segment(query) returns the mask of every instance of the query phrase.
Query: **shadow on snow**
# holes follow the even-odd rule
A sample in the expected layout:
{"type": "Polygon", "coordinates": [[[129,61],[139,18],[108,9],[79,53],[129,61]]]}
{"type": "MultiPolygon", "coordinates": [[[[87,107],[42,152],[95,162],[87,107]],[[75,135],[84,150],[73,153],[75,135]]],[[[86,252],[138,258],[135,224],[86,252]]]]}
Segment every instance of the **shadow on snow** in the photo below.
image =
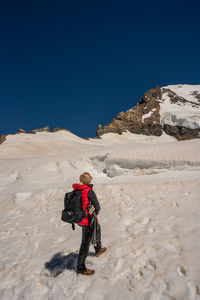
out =
{"type": "MultiPolygon", "coordinates": [[[[72,270],[76,271],[77,269],[77,267],[78,253],[74,252],[70,253],[67,255],[63,255],[62,252],[57,252],[59,253],[54,254],[50,261],[45,263],[44,265],[46,269],[50,272],[50,276],[55,277],[57,276],[65,270],[72,270]]],[[[94,256],[94,253],[90,252],[89,252],[88,256],[94,256]]]]}

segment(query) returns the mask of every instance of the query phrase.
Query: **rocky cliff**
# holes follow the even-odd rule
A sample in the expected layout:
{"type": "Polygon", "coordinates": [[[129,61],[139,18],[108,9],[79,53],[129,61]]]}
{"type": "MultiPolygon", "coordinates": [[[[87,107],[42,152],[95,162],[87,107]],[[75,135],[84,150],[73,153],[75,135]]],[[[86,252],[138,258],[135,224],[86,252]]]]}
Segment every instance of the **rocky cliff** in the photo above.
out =
{"type": "Polygon", "coordinates": [[[100,137],[103,133],[113,132],[121,134],[122,132],[127,130],[136,134],[140,134],[160,136],[163,131],[179,140],[191,139],[200,137],[200,85],[175,85],[161,88],[157,86],[145,92],[143,96],[137,104],[137,105],[124,112],[120,112],[111,122],[103,127],[98,125],[96,133],[96,137],[100,137]]]}

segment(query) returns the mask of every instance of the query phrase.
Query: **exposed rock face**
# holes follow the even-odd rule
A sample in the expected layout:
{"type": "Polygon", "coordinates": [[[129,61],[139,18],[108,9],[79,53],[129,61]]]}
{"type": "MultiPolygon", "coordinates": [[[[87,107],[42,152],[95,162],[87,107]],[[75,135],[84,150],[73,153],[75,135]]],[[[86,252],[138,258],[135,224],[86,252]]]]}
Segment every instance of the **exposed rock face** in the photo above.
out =
{"type": "Polygon", "coordinates": [[[0,144],[1,144],[6,140],[6,136],[8,135],[1,135],[0,138],[0,144]]]}
{"type": "MultiPolygon", "coordinates": [[[[50,130],[49,126],[44,126],[46,127],[31,130],[27,133],[31,133],[35,134],[37,132],[42,132],[47,131],[45,132],[50,132],[50,130]]],[[[52,132],[56,132],[62,130],[64,130],[68,132],[72,132],[69,130],[65,129],[58,126],[56,128],[55,126],[52,130],[52,132]]]]}
{"type": "Polygon", "coordinates": [[[50,130],[49,131],[49,126],[44,126],[46,127],[31,130],[27,132],[30,133],[35,134],[37,132],[43,132],[44,131],[49,132],[50,130]]]}
{"type": "MultiPolygon", "coordinates": [[[[168,124],[165,121],[165,117],[163,117],[163,104],[169,100],[169,106],[177,107],[177,111],[183,110],[183,106],[193,107],[191,109],[198,111],[200,117],[200,103],[196,103],[199,101],[199,94],[197,90],[191,93],[197,100],[192,101],[188,100],[169,89],[156,86],[153,88],[147,91],[137,104],[137,105],[130,109],[125,112],[120,112],[114,120],[108,124],[104,126],[104,128],[100,125],[98,125],[96,133],[96,137],[100,137],[102,134],[112,132],[120,134],[127,130],[131,132],[136,134],[140,134],[160,136],[164,130],[168,134],[173,136],[179,140],[197,138],[199,137],[200,127],[197,123],[197,126],[191,123],[190,122],[189,127],[185,126],[185,122],[187,125],[187,119],[178,119],[174,127],[173,121],[168,124]],[[166,96],[168,97],[166,101],[166,96]],[[182,123],[179,121],[182,120],[182,123]],[[189,128],[194,127],[196,128],[189,128]]],[[[173,114],[173,120],[176,120],[177,116],[173,114]]],[[[167,113],[165,107],[164,113],[167,113]]]]}
{"type": "Polygon", "coordinates": [[[20,133],[25,133],[27,132],[23,129],[19,128],[17,132],[17,134],[20,133]]]}
{"type": "Polygon", "coordinates": [[[62,130],[70,132],[72,131],[56,126],[58,127],[54,127],[52,130],[52,132],[56,132],[62,130]]]}
{"type": "Polygon", "coordinates": [[[164,124],[163,126],[163,130],[169,135],[173,136],[178,140],[187,140],[189,139],[200,138],[199,132],[200,134],[200,129],[190,129],[182,126],[172,126],[168,124],[164,124]]]}
{"type": "Polygon", "coordinates": [[[155,87],[155,88],[148,90],[141,99],[137,105],[130,109],[125,112],[120,112],[117,116],[113,121],[103,127],[98,126],[97,130],[96,135],[99,136],[105,133],[112,132],[119,133],[119,134],[126,130],[128,130],[133,133],[140,134],[153,135],[160,136],[162,133],[162,126],[160,125],[159,104],[155,99],[161,99],[161,91],[160,87],[155,87]]]}

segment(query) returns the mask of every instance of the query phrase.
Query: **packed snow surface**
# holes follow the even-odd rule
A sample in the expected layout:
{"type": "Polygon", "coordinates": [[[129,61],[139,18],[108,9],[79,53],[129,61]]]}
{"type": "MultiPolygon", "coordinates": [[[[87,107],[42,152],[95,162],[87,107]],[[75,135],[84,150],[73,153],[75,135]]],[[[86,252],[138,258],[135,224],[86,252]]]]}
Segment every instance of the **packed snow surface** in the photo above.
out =
{"type": "Polygon", "coordinates": [[[178,142],[173,138],[164,134],[160,137],[136,135],[127,131],[120,135],[112,133],[104,134],[101,139],[82,139],[65,130],[54,133],[44,132],[33,134],[20,134],[8,136],[6,141],[0,145],[0,245],[0,300],[35,299],[76,299],[115,300],[142,299],[146,300],[183,299],[200,299],[200,285],[199,268],[200,246],[199,242],[200,230],[200,140],[194,140],[178,142]],[[102,230],[102,244],[107,247],[107,251],[99,257],[95,257],[92,244],[86,262],[87,268],[95,268],[95,274],[87,277],[76,273],[77,258],[81,239],[81,229],[77,226],[73,232],[70,225],[62,222],[60,218],[65,193],[72,190],[72,184],[79,181],[79,174],[84,171],[92,173],[94,188],[101,206],[99,218],[102,230]]]}

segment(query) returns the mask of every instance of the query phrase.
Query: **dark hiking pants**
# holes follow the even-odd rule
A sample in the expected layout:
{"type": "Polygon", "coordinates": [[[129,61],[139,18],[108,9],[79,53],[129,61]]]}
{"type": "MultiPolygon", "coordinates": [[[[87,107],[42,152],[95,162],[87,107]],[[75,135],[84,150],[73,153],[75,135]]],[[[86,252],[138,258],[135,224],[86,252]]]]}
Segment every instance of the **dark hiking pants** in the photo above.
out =
{"type": "MultiPolygon", "coordinates": [[[[82,228],[82,240],[79,252],[78,259],[77,267],[77,271],[83,271],[86,269],[85,262],[86,258],[88,255],[89,250],[90,242],[92,235],[92,231],[90,227],[88,226],[81,226],[82,228]]],[[[99,240],[96,246],[94,246],[95,252],[98,252],[101,248],[101,228],[100,224],[98,224],[99,240]]]]}

